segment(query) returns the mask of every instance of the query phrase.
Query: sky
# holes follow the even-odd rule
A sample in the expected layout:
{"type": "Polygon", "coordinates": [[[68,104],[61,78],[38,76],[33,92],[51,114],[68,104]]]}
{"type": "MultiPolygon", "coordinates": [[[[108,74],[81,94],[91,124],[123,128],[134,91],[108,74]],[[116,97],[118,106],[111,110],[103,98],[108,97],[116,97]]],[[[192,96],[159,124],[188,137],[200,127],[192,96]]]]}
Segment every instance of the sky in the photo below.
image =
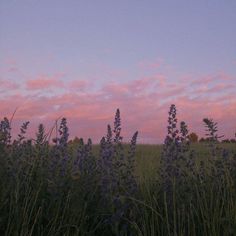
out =
{"type": "Polygon", "coordinates": [[[177,0],[150,0],[146,1],[136,0],[93,0],[0,0],[0,118],[9,117],[16,111],[13,122],[13,132],[18,132],[21,123],[30,120],[29,135],[35,135],[38,123],[44,123],[48,131],[52,128],[57,118],[67,117],[70,135],[92,139],[97,143],[106,133],[106,126],[113,123],[115,112],[118,107],[121,111],[122,131],[125,140],[129,140],[135,131],[139,131],[138,143],[161,143],[165,139],[169,106],[174,103],[177,107],[177,116],[179,121],[185,120],[191,132],[195,132],[202,137],[205,133],[202,119],[206,117],[214,119],[218,124],[219,134],[224,134],[226,138],[233,138],[236,131],[236,5],[236,0],[177,0]]]}

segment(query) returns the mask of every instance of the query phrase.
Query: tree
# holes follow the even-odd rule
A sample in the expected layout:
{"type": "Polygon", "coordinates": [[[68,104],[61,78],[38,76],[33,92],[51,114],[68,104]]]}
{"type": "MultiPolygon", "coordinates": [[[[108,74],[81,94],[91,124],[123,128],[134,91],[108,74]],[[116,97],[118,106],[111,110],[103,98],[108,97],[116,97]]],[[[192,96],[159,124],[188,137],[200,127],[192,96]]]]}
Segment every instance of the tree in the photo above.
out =
{"type": "Polygon", "coordinates": [[[189,134],[188,137],[190,142],[193,143],[198,142],[198,135],[195,133],[193,132],[189,134]]]}
{"type": "Polygon", "coordinates": [[[206,141],[205,138],[204,139],[203,137],[199,139],[199,143],[200,141],[201,143],[206,141]]]}
{"type": "Polygon", "coordinates": [[[223,138],[222,143],[230,143],[230,140],[228,139],[224,139],[223,138]]]}

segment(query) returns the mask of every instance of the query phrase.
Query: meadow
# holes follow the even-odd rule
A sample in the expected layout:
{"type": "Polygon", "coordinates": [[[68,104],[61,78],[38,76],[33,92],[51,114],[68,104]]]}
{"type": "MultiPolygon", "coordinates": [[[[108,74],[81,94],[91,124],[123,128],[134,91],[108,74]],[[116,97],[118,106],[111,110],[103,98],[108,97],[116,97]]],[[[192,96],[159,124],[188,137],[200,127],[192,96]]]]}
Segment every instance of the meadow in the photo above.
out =
{"type": "Polygon", "coordinates": [[[108,125],[106,135],[102,137],[99,145],[93,145],[91,140],[78,139],[73,141],[69,141],[69,130],[66,119],[62,117],[57,137],[53,138],[53,142],[49,142],[50,135],[45,131],[44,126],[40,123],[35,139],[29,140],[25,138],[29,122],[23,123],[18,136],[14,141],[11,137],[11,121],[4,117],[0,124],[0,235],[23,236],[91,235],[142,236],[169,236],[236,235],[236,143],[220,143],[217,133],[217,123],[210,119],[203,119],[208,139],[204,143],[191,143],[188,136],[189,132],[186,123],[177,121],[176,107],[172,104],[168,115],[167,134],[163,145],[151,145],[137,144],[138,132],[135,132],[129,144],[122,142],[120,113],[117,109],[113,126],[108,125]]]}

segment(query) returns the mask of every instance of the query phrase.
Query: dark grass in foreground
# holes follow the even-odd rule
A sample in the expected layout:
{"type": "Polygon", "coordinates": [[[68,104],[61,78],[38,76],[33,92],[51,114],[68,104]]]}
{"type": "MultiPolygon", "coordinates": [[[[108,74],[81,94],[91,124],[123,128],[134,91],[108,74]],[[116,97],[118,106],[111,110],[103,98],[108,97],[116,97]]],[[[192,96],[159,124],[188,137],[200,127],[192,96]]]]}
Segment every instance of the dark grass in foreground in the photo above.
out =
{"type": "Polygon", "coordinates": [[[209,119],[204,121],[209,135],[208,142],[203,144],[189,144],[188,131],[185,123],[181,121],[179,129],[177,123],[175,106],[171,105],[168,118],[168,132],[164,145],[136,145],[137,131],[133,136],[130,145],[122,145],[120,114],[118,109],[115,117],[114,128],[108,126],[106,135],[102,138],[99,146],[93,146],[90,139],[85,144],[82,139],[75,143],[68,143],[69,130],[66,123],[66,119],[62,119],[58,132],[58,136],[54,141],[53,146],[48,144],[43,125],[40,125],[35,140],[26,140],[24,136],[28,126],[27,122],[22,125],[20,134],[17,140],[11,141],[10,133],[11,129],[9,121],[5,119],[1,122],[0,133],[0,235],[17,235],[21,236],[36,235],[106,235],[154,235],[200,235],[236,235],[236,144],[219,144],[218,140],[216,123],[209,119]]]}

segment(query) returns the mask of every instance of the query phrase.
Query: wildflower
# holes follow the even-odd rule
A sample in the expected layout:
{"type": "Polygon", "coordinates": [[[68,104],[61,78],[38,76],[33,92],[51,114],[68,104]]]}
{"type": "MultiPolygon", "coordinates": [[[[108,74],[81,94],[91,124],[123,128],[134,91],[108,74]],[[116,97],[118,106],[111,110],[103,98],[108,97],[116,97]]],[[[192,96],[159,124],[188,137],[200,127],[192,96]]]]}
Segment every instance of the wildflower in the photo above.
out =
{"type": "Polygon", "coordinates": [[[1,122],[0,125],[0,143],[7,144],[9,145],[11,142],[11,128],[9,120],[5,117],[4,118],[1,122]]]}
{"type": "Polygon", "coordinates": [[[20,134],[18,134],[18,143],[20,143],[25,139],[25,135],[29,124],[31,122],[28,121],[26,122],[24,122],[21,127],[20,130],[20,134]]]}
{"type": "Polygon", "coordinates": [[[205,125],[206,129],[206,136],[208,136],[209,148],[210,146],[212,157],[215,158],[216,158],[217,146],[217,145],[219,138],[221,138],[225,135],[218,136],[217,132],[218,130],[217,126],[217,122],[214,122],[213,119],[204,118],[203,121],[205,125]]]}

